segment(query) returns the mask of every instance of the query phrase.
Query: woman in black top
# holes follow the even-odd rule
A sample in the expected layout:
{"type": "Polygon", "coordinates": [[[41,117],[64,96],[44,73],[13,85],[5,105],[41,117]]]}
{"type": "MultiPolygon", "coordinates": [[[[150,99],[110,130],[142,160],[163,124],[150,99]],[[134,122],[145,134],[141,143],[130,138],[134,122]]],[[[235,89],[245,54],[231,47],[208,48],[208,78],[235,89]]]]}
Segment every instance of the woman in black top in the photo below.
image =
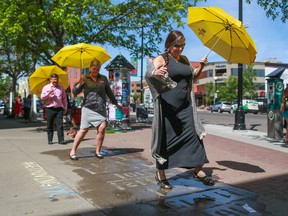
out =
{"type": "Polygon", "coordinates": [[[78,160],[76,153],[78,147],[81,141],[87,133],[90,126],[94,126],[97,130],[96,143],[96,148],[95,157],[102,159],[101,150],[105,135],[106,123],[106,94],[111,101],[117,108],[122,110],[122,106],[118,105],[114,95],[109,85],[108,80],[106,76],[100,74],[101,63],[96,59],[91,62],[90,67],[89,73],[85,76],[81,76],[80,80],[75,85],[73,89],[73,94],[76,95],[83,91],[84,91],[84,97],[83,106],[81,112],[81,120],[80,129],[76,135],[72,148],[70,152],[70,158],[73,160],[78,160]]]}
{"type": "Polygon", "coordinates": [[[161,187],[167,189],[173,188],[166,179],[165,170],[171,168],[179,167],[186,168],[194,168],[195,177],[206,185],[215,185],[214,180],[210,178],[203,172],[202,167],[208,161],[203,143],[203,138],[206,134],[203,126],[197,116],[193,87],[193,83],[200,74],[208,59],[204,57],[200,62],[200,67],[195,71],[191,66],[189,61],[186,56],[181,55],[185,45],[185,38],[181,31],[173,30],[168,36],[165,43],[165,53],[156,57],[151,65],[148,69],[146,75],[146,79],[152,94],[154,103],[154,117],[152,127],[153,136],[152,139],[152,155],[156,160],[156,166],[158,170],[155,177],[161,187]]]}

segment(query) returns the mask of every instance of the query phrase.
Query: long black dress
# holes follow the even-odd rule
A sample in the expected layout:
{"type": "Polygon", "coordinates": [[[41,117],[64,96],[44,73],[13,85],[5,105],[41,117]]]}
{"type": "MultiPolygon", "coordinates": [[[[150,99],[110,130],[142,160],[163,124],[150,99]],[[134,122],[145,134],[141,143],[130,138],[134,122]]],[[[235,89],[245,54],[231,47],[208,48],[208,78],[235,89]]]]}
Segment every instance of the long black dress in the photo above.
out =
{"type": "Polygon", "coordinates": [[[202,140],[200,140],[196,133],[194,124],[193,113],[193,109],[188,99],[190,93],[188,89],[188,84],[192,74],[191,68],[188,62],[182,57],[178,61],[169,55],[168,74],[177,84],[178,86],[162,94],[161,95],[161,101],[164,121],[163,134],[161,148],[161,152],[168,160],[162,165],[157,162],[157,169],[165,169],[178,167],[189,168],[193,168],[199,166],[203,166],[204,164],[209,162],[207,158],[204,146],[202,140]]]}

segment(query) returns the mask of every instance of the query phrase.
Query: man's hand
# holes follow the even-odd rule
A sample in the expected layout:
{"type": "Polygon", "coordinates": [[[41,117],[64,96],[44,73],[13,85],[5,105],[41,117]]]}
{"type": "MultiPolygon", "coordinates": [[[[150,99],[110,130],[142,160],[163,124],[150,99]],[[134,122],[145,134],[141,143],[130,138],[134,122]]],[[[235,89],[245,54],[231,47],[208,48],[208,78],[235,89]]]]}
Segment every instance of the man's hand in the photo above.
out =
{"type": "Polygon", "coordinates": [[[49,95],[54,92],[53,88],[52,87],[48,93],[48,95],[49,95]]]}

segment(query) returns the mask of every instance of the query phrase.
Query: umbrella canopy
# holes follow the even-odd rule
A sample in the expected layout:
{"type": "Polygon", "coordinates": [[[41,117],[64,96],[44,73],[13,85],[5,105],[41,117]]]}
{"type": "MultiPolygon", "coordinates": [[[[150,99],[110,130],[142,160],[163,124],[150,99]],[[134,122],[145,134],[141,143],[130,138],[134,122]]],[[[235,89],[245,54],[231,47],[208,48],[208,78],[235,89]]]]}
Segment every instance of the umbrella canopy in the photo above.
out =
{"type": "Polygon", "coordinates": [[[29,78],[30,90],[30,92],[35,94],[39,97],[40,97],[42,90],[43,87],[49,83],[50,83],[50,78],[51,74],[57,74],[59,77],[59,85],[63,86],[63,87],[65,90],[68,86],[68,74],[56,65],[51,65],[53,66],[41,66],[35,71],[33,73],[29,78]]]}
{"type": "Polygon", "coordinates": [[[240,21],[236,19],[220,8],[216,7],[189,7],[188,10],[188,25],[194,32],[202,42],[205,46],[211,49],[208,55],[212,50],[230,62],[240,63],[249,65],[253,63],[256,57],[256,46],[243,25],[240,21]]]}
{"type": "Polygon", "coordinates": [[[60,66],[66,66],[78,68],[82,69],[83,68],[87,68],[89,67],[92,60],[95,59],[99,60],[102,64],[104,63],[111,58],[110,56],[105,49],[99,46],[92,45],[83,43],[78,44],[66,46],[59,50],[52,58],[52,60],[58,64],[60,66]]]}

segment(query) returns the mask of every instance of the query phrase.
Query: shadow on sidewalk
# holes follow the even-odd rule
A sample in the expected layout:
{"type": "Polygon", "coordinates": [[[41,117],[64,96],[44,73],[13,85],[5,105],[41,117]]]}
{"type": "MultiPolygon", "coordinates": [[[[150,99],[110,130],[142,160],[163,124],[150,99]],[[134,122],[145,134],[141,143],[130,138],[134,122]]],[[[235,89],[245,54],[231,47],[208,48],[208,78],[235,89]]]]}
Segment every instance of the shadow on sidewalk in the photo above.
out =
{"type": "MultiPolygon", "coordinates": [[[[103,147],[101,150],[101,153],[105,160],[105,157],[110,157],[128,154],[139,153],[144,151],[144,149],[132,148],[107,148],[103,147]]],[[[95,158],[95,148],[81,148],[81,145],[78,149],[77,153],[77,157],[80,159],[89,158],[95,158]]],[[[50,155],[54,156],[58,156],[61,160],[69,159],[69,155],[70,149],[68,150],[54,150],[41,153],[44,154],[50,155]]]]}
{"type": "Polygon", "coordinates": [[[286,174],[274,176],[267,178],[263,178],[260,180],[252,181],[248,181],[240,184],[236,184],[235,186],[256,193],[258,197],[257,201],[264,204],[265,206],[266,211],[271,213],[268,215],[279,216],[283,216],[287,215],[288,209],[288,195],[287,197],[288,191],[288,173],[286,174]]]}
{"type": "Polygon", "coordinates": [[[239,162],[233,161],[217,161],[215,162],[222,166],[235,170],[244,171],[246,172],[257,173],[265,172],[265,170],[264,170],[258,166],[253,165],[251,164],[239,162]]]}
{"type": "Polygon", "coordinates": [[[0,130],[3,129],[8,129],[25,128],[46,126],[46,122],[45,122],[41,120],[33,121],[34,122],[25,123],[25,120],[23,118],[15,119],[11,118],[7,118],[7,115],[0,115],[0,122],[1,122],[0,126],[0,130]]]}

